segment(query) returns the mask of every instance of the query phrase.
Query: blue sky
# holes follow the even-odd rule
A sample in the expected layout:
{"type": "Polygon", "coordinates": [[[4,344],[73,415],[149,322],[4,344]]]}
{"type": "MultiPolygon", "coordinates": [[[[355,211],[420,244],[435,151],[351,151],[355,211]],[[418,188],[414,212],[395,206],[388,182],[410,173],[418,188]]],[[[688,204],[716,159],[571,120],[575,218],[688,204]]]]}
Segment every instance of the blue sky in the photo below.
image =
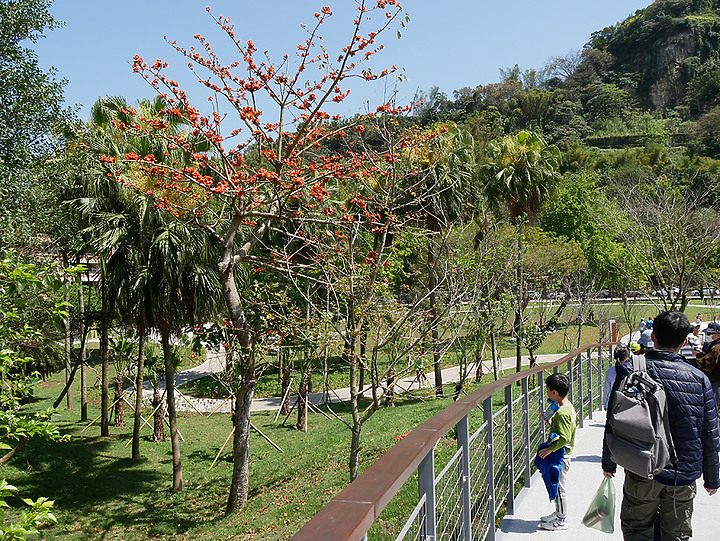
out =
{"type": "MultiPolygon", "coordinates": [[[[324,27],[328,49],[340,39],[349,36],[355,0],[125,0],[119,3],[96,0],[55,0],[51,12],[66,25],[50,33],[35,46],[43,68],[56,67],[58,77],[69,80],[65,92],[67,105],[80,104],[79,117],[86,118],[91,104],[100,96],[123,95],[132,103],[139,98],[153,96],[153,91],[129,66],[135,53],[150,61],[160,58],[170,63],[172,76],[190,91],[191,98],[199,101],[205,99],[181,57],[164,40],[164,36],[188,47],[195,44],[193,36],[199,33],[209,38],[222,58],[228,63],[234,60],[231,50],[205,11],[207,5],[216,13],[231,17],[237,36],[243,40],[252,39],[260,52],[267,50],[274,60],[294,51],[305,35],[299,24],[313,22],[312,14],[326,4],[333,9],[334,15],[324,27]]],[[[650,4],[650,0],[513,0],[406,0],[402,5],[411,18],[399,41],[394,34],[383,40],[387,48],[376,58],[378,68],[396,65],[403,68],[407,79],[400,86],[400,101],[407,103],[417,90],[426,91],[436,85],[451,98],[453,90],[499,81],[499,69],[519,64],[522,69],[543,67],[548,58],[581,49],[593,31],[612,25],[650,4]]],[[[383,83],[353,88],[350,98],[334,113],[348,115],[363,112],[368,103],[375,105],[381,102],[385,91],[383,83]]]]}

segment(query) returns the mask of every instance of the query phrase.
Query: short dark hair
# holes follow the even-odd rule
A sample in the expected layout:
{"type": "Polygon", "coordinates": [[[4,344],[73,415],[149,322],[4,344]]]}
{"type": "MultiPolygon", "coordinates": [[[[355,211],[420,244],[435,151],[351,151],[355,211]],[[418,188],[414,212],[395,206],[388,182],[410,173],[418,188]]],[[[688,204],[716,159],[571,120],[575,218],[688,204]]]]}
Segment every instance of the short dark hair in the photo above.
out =
{"type": "Polygon", "coordinates": [[[621,362],[629,358],[631,354],[630,348],[621,345],[616,348],[613,355],[615,360],[621,362]]]}
{"type": "Polygon", "coordinates": [[[562,397],[566,397],[570,389],[570,383],[568,378],[566,375],[558,373],[554,373],[545,378],[545,383],[549,389],[557,392],[562,397]]]}
{"type": "Polygon", "coordinates": [[[654,332],[656,344],[664,348],[676,348],[681,346],[685,341],[688,335],[692,330],[692,326],[684,313],[675,311],[667,311],[659,314],[655,319],[654,332]]]}

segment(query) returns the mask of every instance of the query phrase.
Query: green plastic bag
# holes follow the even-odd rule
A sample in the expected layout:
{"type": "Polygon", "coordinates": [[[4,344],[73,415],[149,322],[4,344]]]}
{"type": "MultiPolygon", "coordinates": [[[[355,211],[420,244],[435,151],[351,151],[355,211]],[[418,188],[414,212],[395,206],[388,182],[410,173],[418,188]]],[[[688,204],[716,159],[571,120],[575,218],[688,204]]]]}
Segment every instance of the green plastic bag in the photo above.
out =
{"type": "Polygon", "coordinates": [[[582,524],[605,533],[614,533],[614,524],[616,493],[612,478],[606,476],[601,483],[582,520],[582,524]]]}

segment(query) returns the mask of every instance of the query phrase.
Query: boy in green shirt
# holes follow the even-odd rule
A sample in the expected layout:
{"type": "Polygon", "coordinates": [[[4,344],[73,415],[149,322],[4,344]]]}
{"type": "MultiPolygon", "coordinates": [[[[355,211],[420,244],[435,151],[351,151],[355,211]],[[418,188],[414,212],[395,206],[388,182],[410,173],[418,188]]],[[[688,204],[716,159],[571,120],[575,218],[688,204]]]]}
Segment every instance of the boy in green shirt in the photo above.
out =
{"type": "Polygon", "coordinates": [[[566,518],[567,514],[567,499],[566,484],[570,463],[569,457],[575,442],[576,428],[577,422],[575,409],[567,397],[570,387],[570,382],[564,374],[554,373],[545,379],[547,397],[558,404],[559,408],[551,418],[549,422],[550,426],[548,430],[560,436],[548,446],[540,450],[538,454],[541,459],[545,459],[553,452],[565,447],[565,454],[562,464],[559,479],[557,496],[554,500],[556,511],[546,516],[541,517],[541,528],[548,530],[567,530],[566,518]]]}

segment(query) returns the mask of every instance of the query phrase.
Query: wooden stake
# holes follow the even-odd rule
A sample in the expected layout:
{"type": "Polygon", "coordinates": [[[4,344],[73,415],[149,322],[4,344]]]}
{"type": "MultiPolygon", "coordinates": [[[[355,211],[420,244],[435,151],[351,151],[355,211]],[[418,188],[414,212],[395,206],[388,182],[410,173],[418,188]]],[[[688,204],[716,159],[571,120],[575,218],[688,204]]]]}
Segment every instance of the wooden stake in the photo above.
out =
{"type": "Polygon", "coordinates": [[[208,417],[212,415],[218,411],[224,404],[225,400],[230,400],[228,399],[219,399],[219,403],[217,407],[207,415],[208,417]]]}
{"type": "MultiPolygon", "coordinates": [[[[102,413],[101,415],[97,417],[88,425],[81,431],[81,433],[85,432],[85,431],[102,417],[102,413]]],[[[108,407],[108,411],[112,409],[112,407],[116,404],[123,398],[122,394],[121,397],[116,400],[108,407]]]]}
{"type": "Polygon", "coordinates": [[[282,407],[283,404],[290,391],[292,385],[292,381],[291,383],[287,388],[284,395],[283,396],[281,401],[280,406],[273,422],[277,422],[277,420],[280,414],[282,407]]]}
{"type": "MultiPolygon", "coordinates": [[[[140,416],[140,417],[143,422],[141,425],[140,429],[142,429],[147,424],[148,428],[153,429],[150,425],[148,420],[146,419],[141,415],[140,416]]],[[[133,412],[135,411],[135,406],[126,400],[124,400],[127,405],[131,408],[132,408],[133,412]]],[[[127,448],[127,446],[133,441],[132,437],[125,445],[124,447],[127,448]]]]}
{"type": "Polygon", "coordinates": [[[228,442],[233,435],[235,430],[235,427],[233,427],[230,433],[223,444],[208,470],[212,469],[219,458],[220,455],[223,451],[228,442]]]}
{"type": "Polygon", "coordinates": [[[190,404],[193,409],[199,414],[202,416],[203,415],[194,405],[187,397],[178,390],[177,386],[175,386],[175,390],[181,397],[185,399],[186,402],[190,404]]]}
{"type": "Polygon", "coordinates": [[[284,451],[278,446],[267,436],[261,431],[251,423],[250,422],[250,427],[256,431],[267,441],[274,447],[279,451],[284,454],[284,451]]]}
{"type": "MultiPolygon", "coordinates": [[[[185,440],[179,429],[176,428],[178,434],[180,438],[184,443],[185,441],[185,440]]],[[[167,420],[166,416],[163,416],[163,419],[169,428],[170,428],[170,424],[168,418],[167,420]]]]}
{"type": "Polygon", "coordinates": [[[320,413],[330,420],[333,420],[333,418],[328,415],[317,406],[313,404],[312,403],[312,402],[308,400],[308,403],[311,408],[315,411],[320,413]]]}

